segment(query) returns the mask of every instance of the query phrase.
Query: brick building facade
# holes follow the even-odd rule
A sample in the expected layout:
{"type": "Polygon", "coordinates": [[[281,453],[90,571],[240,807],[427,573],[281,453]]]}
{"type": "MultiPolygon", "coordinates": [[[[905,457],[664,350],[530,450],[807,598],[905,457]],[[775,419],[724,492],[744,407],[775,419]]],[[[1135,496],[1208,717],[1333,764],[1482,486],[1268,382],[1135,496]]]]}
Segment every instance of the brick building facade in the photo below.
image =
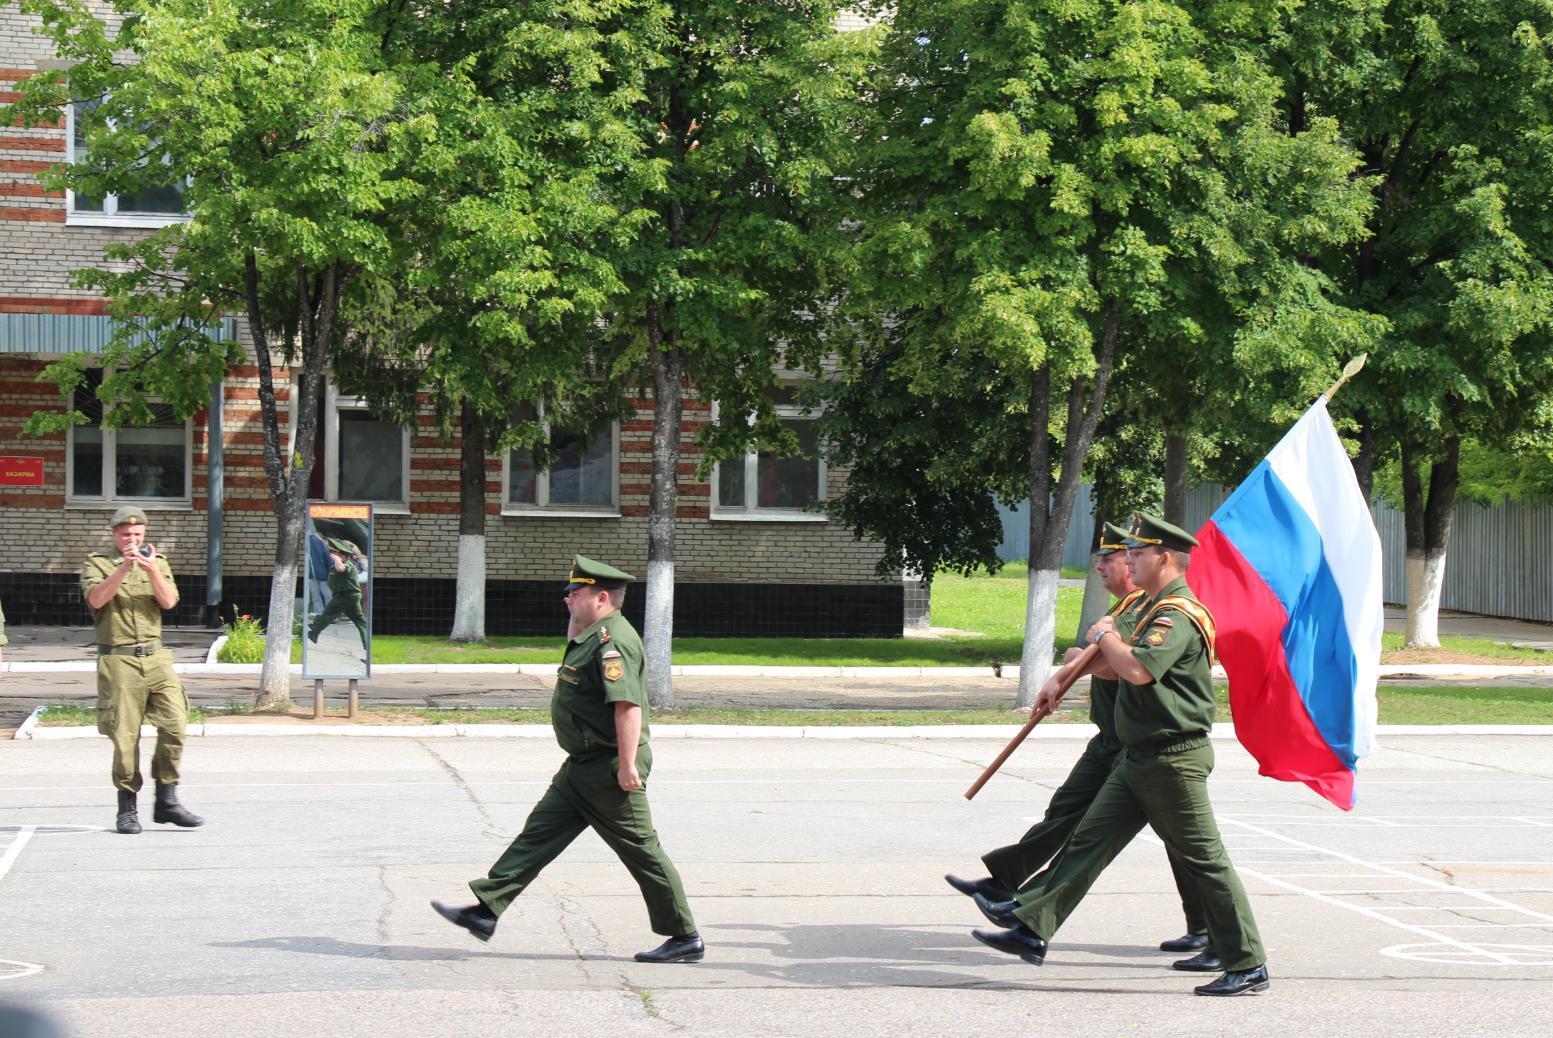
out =
{"type": "MultiPolygon", "coordinates": [[[[80,200],[43,188],[39,174],[72,154],[69,118],[47,127],[0,126],[0,455],[41,460],[42,486],[0,485],[0,598],[11,623],[86,623],[75,575],[84,554],[110,543],[107,519],[118,505],[132,501],[153,511],[150,537],[172,560],[184,596],[174,622],[196,624],[207,610],[211,451],[208,410],[181,424],[170,415],[150,429],[112,431],[90,426],[43,438],[24,437],[20,427],[35,411],[62,408],[54,386],[36,379],[59,354],[95,350],[111,335],[104,302],[72,284],[72,270],[102,262],[103,249],[177,217],[156,201],[139,210],[132,199],[80,200]]],[[[712,417],[712,403],[691,398],[682,427],[676,574],[677,635],[900,635],[906,594],[900,581],[875,577],[879,549],[801,506],[837,492],[846,476],[813,460],[760,458],[724,463],[709,483],[696,480],[698,430],[712,417]]],[[[557,580],[575,551],[645,573],[652,401],[642,400],[634,418],[567,443],[587,455],[546,475],[528,470],[525,457],[487,458],[487,630],[493,634],[553,634],[562,615],[557,580]]],[[[353,500],[378,493],[372,625],[380,633],[446,633],[451,624],[457,559],[459,444],[441,440],[428,410],[411,430],[397,431],[331,391],[324,405],[313,497],[353,500]]],[[[220,604],[260,614],[268,603],[275,529],[263,464],[256,367],[230,370],[220,387],[220,604]]],[[[0,4],[0,103],[16,99],[15,85],[47,64],[51,50],[12,1],[0,4]]],[[[279,385],[283,422],[289,420],[290,391],[279,385]]],[[[628,601],[628,613],[640,613],[642,595],[628,601]]],[[[244,338],[241,322],[231,322],[230,334],[244,338]]]]}

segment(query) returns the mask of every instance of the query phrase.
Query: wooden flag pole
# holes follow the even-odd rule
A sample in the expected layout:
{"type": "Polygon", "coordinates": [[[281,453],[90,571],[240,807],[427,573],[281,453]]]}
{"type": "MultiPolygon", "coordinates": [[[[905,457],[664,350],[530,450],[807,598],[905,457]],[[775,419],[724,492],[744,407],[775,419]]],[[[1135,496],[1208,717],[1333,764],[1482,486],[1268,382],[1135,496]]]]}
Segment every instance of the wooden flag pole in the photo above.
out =
{"type": "MultiPolygon", "coordinates": [[[[1039,722],[1049,714],[1050,710],[1040,711],[1033,709],[1029,720],[971,786],[964,795],[967,800],[971,800],[999,769],[1039,722]]],[[[1100,653],[1099,644],[1092,644],[1076,659],[1073,667],[1057,688],[1056,701],[1060,699],[1089,668],[1100,653]]]]}

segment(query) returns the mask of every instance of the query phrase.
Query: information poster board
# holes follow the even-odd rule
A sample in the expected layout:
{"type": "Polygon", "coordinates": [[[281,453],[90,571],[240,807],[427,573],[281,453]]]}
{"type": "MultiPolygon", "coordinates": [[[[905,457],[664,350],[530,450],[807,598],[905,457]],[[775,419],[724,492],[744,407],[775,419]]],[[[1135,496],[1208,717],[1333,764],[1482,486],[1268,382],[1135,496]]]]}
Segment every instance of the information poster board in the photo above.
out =
{"type": "Polygon", "coordinates": [[[370,503],[307,501],[302,653],[303,679],[357,679],[370,677],[372,592],[373,511],[370,503]]]}

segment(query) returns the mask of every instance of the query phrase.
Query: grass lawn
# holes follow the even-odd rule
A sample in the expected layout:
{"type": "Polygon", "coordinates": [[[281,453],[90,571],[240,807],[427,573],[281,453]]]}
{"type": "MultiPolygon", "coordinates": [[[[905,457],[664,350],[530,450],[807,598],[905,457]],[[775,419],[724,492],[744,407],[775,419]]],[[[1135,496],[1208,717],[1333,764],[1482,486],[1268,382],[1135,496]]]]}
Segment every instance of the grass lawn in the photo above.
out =
{"type": "MultiPolygon", "coordinates": [[[[939,575],[933,586],[932,624],[966,633],[933,639],[905,638],[818,639],[814,638],[675,638],[675,665],[826,666],[960,666],[989,667],[994,663],[1017,664],[1021,654],[1027,581],[1026,564],[1015,562],[991,577],[983,572],[969,578],[953,574],[939,575]]],[[[557,637],[492,637],[482,644],[457,644],[439,636],[373,636],[373,664],[560,663],[565,617],[557,607],[557,637]]],[[[1056,624],[1058,657],[1073,643],[1082,604],[1082,587],[1059,587],[1056,624]]],[[[300,640],[293,642],[292,662],[301,663],[300,640]]],[[[1064,571],[1064,576],[1083,576],[1082,571],[1064,571]]]]}
{"type": "MultiPolygon", "coordinates": [[[[1014,664],[1020,660],[1027,584],[1027,567],[1023,562],[1008,564],[993,577],[982,570],[968,577],[947,573],[935,578],[932,595],[932,624],[958,633],[932,639],[676,638],[673,659],[678,665],[823,666],[949,666],[990,667],[993,663],[1014,664]]],[[[373,660],[375,664],[559,663],[564,619],[558,603],[556,637],[492,637],[482,644],[459,644],[437,636],[376,636],[373,640],[373,660]]],[[[1415,663],[1473,660],[1553,664],[1553,653],[1518,649],[1483,638],[1443,636],[1441,650],[1403,650],[1401,633],[1384,634],[1382,662],[1415,663]]],[[[1082,586],[1059,587],[1056,620],[1056,658],[1074,643],[1082,599],[1082,586]]],[[[1063,577],[1083,578],[1083,570],[1065,566],[1063,577]]],[[[292,662],[300,662],[300,641],[293,641],[292,662]]]]}

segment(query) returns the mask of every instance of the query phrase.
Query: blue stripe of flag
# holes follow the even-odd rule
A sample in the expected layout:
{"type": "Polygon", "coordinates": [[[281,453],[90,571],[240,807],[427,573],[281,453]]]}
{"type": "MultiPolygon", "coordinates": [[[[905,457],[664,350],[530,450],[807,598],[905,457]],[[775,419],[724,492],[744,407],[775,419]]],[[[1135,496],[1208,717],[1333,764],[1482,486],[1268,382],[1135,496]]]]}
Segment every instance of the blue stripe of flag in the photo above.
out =
{"type": "Polygon", "coordinates": [[[1354,694],[1357,678],[1357,660],[1348,635],[1341,594],[1323,552],[1322,536],[1308,515],[1264,459],[1214,515],[1213,521],[1273,592],[1289,616],[1281,637],[1292,679],[1315,726],[1336,755],[1350,770],[1356,766],[1354,694]]]}

